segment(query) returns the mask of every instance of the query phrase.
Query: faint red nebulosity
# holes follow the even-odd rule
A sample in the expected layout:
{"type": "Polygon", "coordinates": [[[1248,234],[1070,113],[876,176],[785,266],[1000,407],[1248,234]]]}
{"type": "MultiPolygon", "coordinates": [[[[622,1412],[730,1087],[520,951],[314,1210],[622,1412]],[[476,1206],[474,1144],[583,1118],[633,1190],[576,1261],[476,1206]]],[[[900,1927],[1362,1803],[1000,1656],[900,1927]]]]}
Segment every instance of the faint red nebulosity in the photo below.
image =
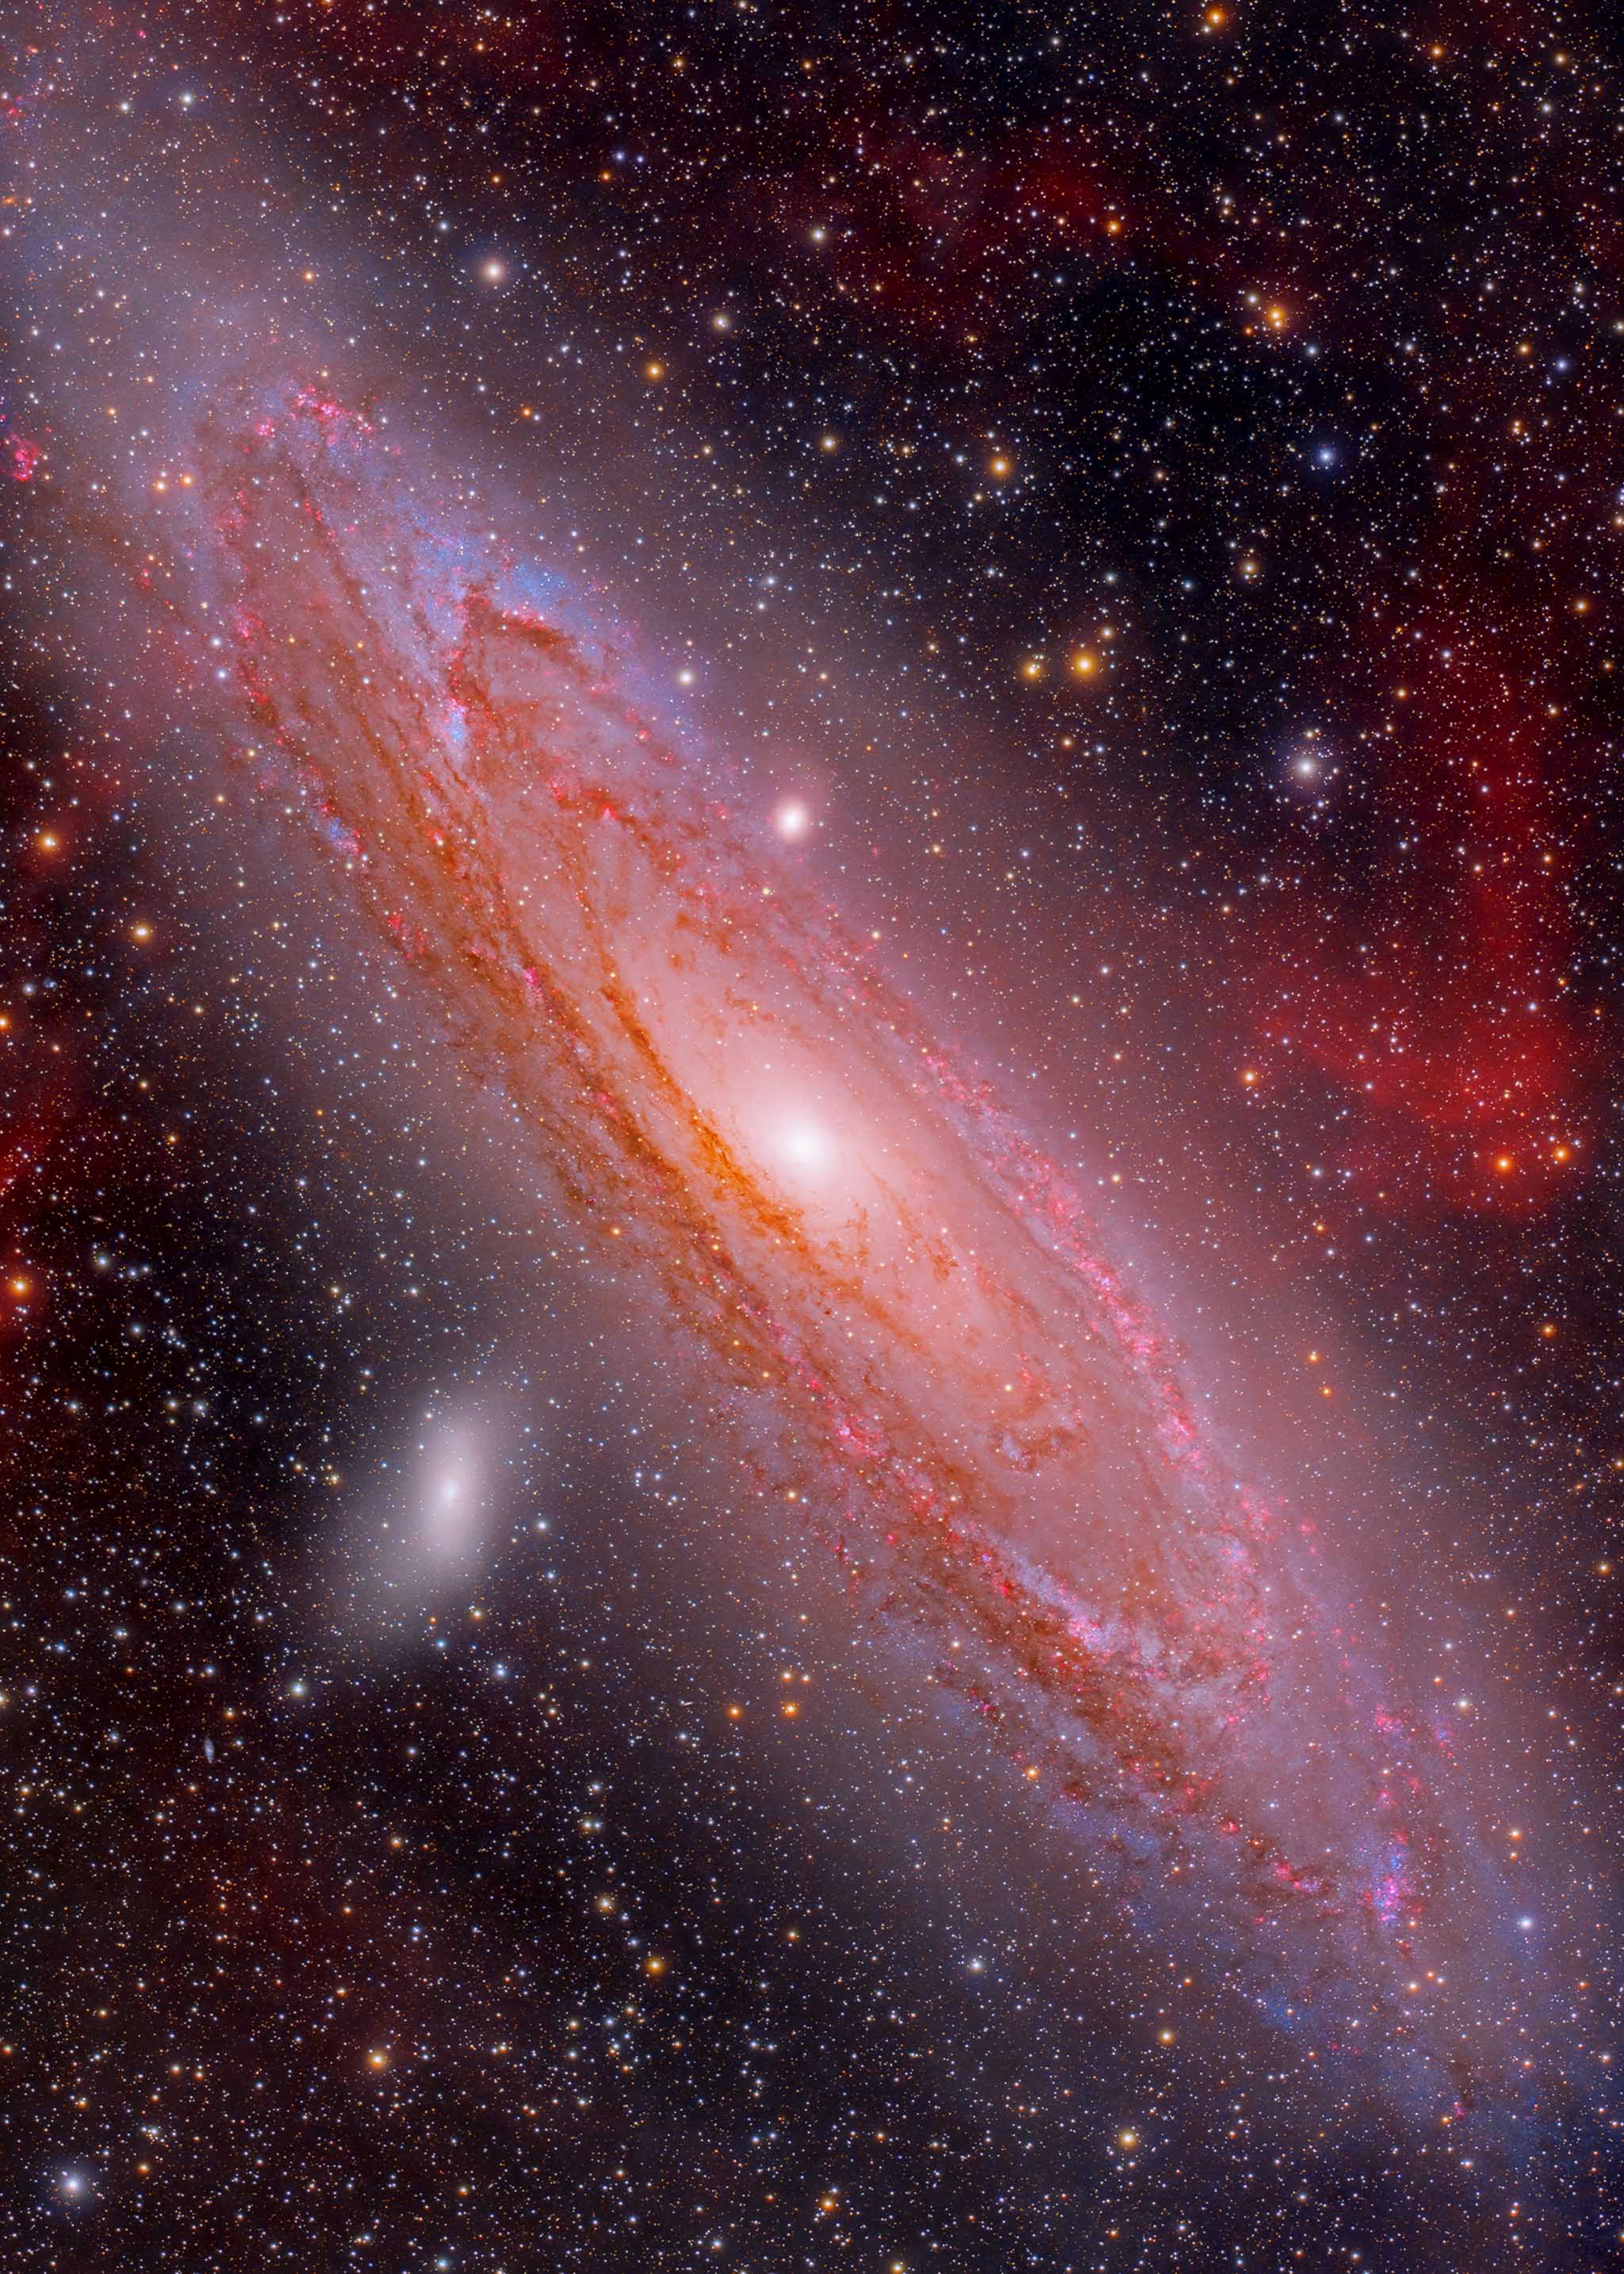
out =
{"type": "Polygon", "coordinates": [[[60,1076],[34,1090],[0,1136],[0,1351],[12,1344],[39,1316],[48,1289],[48,1276],[31,1254],[27,1236],[30,1189],[72,1121],[72,1104],[65,1081],[60,1076]]]}
{"type": "Polygon", "coordinates": [[[831,244],[838,290],[858,312],[905,328],[917,337],[953,335],[974,318],[1007,266],[1010,243],[1025,240],[1108,261],[1121,252],[1128,229],[1124,203],[1133,200],[1078,136],[1064,151],[1036,145],[1030,135],[1010,136],[992,149],[968,150],[952,138],[881,129],[857,100],[808,145],[802,163],[763,185],[763,216],[776,233],[804,244],[808,210],[825,216],[812,241],[831,244]]]}
{"type": "Polygon", "coordinates": [[[1554,1203],[1571,1190],[1586,1163],[1598,1015],[1574,984],[1575,943],[1562,873],[1573,857],[1560,814],[1553,720],[1477,638],[1426,631],[1430,666],[1416,665],[1413,623],[1393,627],[1411,640],[1403,701],[1387,704],[1395,732],[1366,745],[1379,753],[1372,806],[1392,851],[1351,890],[1325,869],[1315,913],[1267,926],[1249,982],[1258,1096],[1309,1079],[1329,1083],[1339,1101],[1325,1165],[1351,1173],[1361,1197],[1402,1212],[1490,1208],[1524,1214],[1554,1203]]]}

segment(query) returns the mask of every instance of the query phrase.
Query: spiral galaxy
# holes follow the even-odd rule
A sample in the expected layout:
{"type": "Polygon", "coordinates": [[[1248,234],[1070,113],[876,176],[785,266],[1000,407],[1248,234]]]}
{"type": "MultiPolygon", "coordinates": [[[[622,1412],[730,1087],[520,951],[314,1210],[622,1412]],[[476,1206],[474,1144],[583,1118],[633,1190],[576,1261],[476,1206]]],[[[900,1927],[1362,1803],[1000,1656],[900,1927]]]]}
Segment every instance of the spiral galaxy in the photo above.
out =
{"type": "MultiPolygon", "coordinates": [[[[855,96],[703,231],[654,250],[628,218],[648,153],[612,41],[529,27],[526,124],[500,101],[466,135],[485,145],[459,207],[416,139],[423,50],[521,34],[464,22],[264,25],[229,6],[170,23],[47,21],[11,56],[4,254],[15,303],[0,444],[15,635],[17,978],[0,1038],[31,1069],[6,1137],[18,1631],[36,1636],[18,1819],[118,1805],[89,1860],[48,1844],[19,1931],[30,2151],[50,2219],[89,2219],[177,2156],[181,2087],[274,2097],[276,2136],[350,2140],[365,2088],[407,2175],[366,2193],[364,2156],[328,2188],[314,2151],[269,2263],[819,2265],[857,2231],[841,2177],[907,2135],[906,2188],[875,2180],[868,2237],[893,2269],[1240,2263],[1251,2213],[1211,2210],[1271,2142],[1275,2249],[1443,2270],[1503,2246],[1590,2268],[1608,2117],[1605,1813],[1575,1674],[1606,1687],[1553,1573],[1607,1580],[1603,1497],[1624,1461],[1551,1385],[1604,1306],[1546,1270],[1598,1154],[1605,1012],[1577,946],[1581,832],[1553,739],[1573,707],[1516,678],[1510,621],[1440,630],[1455,555],[1435,575],[1371,542],[1357,606],[1287,598],[1289,531],[1229,496],[1252,448],[1193,348],[1154,393],[1160,421],[1125,442],[1136,294],[1228,326],[1259,389],[1291,354],[1272,477],[1320,487],[1390,446],[1350,330],[1326,381],[1306,288],[1235,289],[1152,168],[1132,202],[1099,158],[981,153],[974,181],[945,81],[908,132],[855,96]],[[1097,270],[1098,380],[1052,417],[984,400],[995,300],[984,274],[1004,239],[1097,270]],[[1189,1093],[1150,1131],[1193,1156],[1159,1254],[1111,1216],[1105,1161],[1157,1091],[1090,1089],[1018,951],[1115,1069],[1141,1043],[1189,1093]],[[1380,1355],[1335,1457],[1285,1393],[1287,1290],[1380,1355]],[[120,2039],[140,2143],[106,2140],[39,2050],[81,2007],[120,2039]],[[974,968],[909,866],[921,816],[1020,912],[974,968]],[[508,169],[535,120],[587,119],[556,180],[616,207],[584,267],[508,169]],[[968,2124],[953,2230],[875,2240],[968,2124]],[[836,700],[809,591],[866,576],[850,645],[873,651],[836,700]],[[885,1760],[850,1804],[853,1864],[814,1854],[812,1787],[885,1760]],[[1177,1218],[1243,1173],[1228,1278],[1177,1218]],[[794,2085],[769,2083],[782,1965],[841,1954],[796,1992],[794,2085]],[[1157,2124],[1184,2140],[1183,2211],[1137,2195],[1157,2124]],[[1135,1022],[1116,950],[1091,967],[1067,942],[1118,933],[1165,991],[1135,1022]],[[809,1728],[810,1660],[850,1726],[771,1755],[757,1725],[809,1728]],[[877,756],[884,713],[929,752],[907,788],[877,756]],[[741,1606],[793,1573],[791,1645],[741,1606]],[[692,1515],[680,1617],[648,1608],[692,1515]],[[723,354],[736,392],[655,410],[723,354]],[[95,1924],[34,1977],[81,1883],[95,1924]],[[976,708],[970,659],[995,656],[998,697],[976,708]]],[[[710,97],[658,46],[675,149],[710,97]]]]}

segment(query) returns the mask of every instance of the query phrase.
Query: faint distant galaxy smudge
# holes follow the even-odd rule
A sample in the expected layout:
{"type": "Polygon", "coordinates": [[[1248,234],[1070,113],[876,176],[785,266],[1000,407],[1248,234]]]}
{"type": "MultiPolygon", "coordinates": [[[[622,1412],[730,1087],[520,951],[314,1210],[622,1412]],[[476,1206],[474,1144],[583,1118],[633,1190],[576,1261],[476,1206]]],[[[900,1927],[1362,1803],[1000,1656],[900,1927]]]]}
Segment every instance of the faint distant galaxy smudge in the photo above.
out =
{"type": "Polygon", "coordinates": [[[1470,1840],[1451,1832],[1450,1758],[1298,1584],[1291,1541],[1208,1451],[1159,1328],[1126,1291],[1066,1180],[881,975],[870,947],[806,891],[724,760],[668,745],[637,698],[636,666],[578,622],[558,586],[507,556],[438,480],[432,455],[304,380],[220,391],[187,438],[185,491],[130,497],[139,644],[239,747],[252,779],[301,793],[347,885],[451,1022],[463,1062],[502,1087],[567,1208],[733,1416],[740,1455],[771,1523],[823,1540],[844,1577],[1042,1788],[1075,1808],[1143,1893],[1196,1888],[1206,1930],[1281,2014],[1308,2012],[1333,2042],[1382,2041],[1423,2103],[1447,2103],[1505,2067],[1499,2025],[1515,1992],[1486,1996],[1493,2026],[1415,2020],[1404,1982],[1435,1957],[1492,1970],[1503,1921],[1470,1840]]]}

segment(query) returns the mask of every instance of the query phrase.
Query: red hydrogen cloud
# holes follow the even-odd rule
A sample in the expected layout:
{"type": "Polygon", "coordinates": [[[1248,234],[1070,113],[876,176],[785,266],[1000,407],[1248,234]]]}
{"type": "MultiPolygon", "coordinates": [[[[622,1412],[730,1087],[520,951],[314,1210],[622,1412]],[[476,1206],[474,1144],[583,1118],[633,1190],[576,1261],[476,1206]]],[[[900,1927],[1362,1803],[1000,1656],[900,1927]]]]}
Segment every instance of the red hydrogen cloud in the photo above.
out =
{"type": "MultiPolygon", "coordinates": [[[[61,1167],[62,1140],[68,1130],[80,1135],[85,1126],[68,1080],[57,1071],[41,1072],[36,1051],[12,1092],[16,1100],[0,1133],[0,1419],[11,1441],[0,1468],[17,1460],[20,1434],[17,1427],[18,1362],[26,1337],[45,1314],[52,1276],[39,1252],[33,1220],[42,1178],[61,1167]]],[[[0,1049],[10,1054],[15,1048],[12,1017],[5,1013],[0,1033],[0,1049]]],[[[16,1073],[15,1061],[6,1071],[16,1073]]]]}
{"type": "Polygon", "coordinates": [[[1535,1210],[1566,1195],[1588,1160],[1597,1015],[1573,988],[1575,945],[1565,891],[1571,853],[1560,816],[1550,715],[1478,638],[1402,622],[1394,629],[1403,685],[1388,695],[1384,733],[1368,739],[1356,764],[1369,770],[1372,809],[1388,853],[1349,892],[1321,878],[1314,918],[1278,920],[1259,928],[1249,985],[1258,1095],[1307,1081],[1329,1084],[1341,1109],[1327,1136],[1327,1163],[1350,1171],[1362,1195],[1404,1210],[1535,1210]]]}

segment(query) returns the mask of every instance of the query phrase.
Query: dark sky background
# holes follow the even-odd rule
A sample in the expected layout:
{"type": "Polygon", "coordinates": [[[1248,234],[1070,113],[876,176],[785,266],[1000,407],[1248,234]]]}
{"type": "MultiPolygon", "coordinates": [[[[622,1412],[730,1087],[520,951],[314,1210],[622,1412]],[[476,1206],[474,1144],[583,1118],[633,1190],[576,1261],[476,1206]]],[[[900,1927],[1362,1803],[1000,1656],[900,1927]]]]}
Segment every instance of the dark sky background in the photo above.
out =
{"type": "Polygon", "coordinates": [[[1610,1989],[1551,1971],[1585,2075],[1463,2157],[1244,2014],[1199,1961],[1134,1939],[1094,1862],[850,1616],[817,1563],[768,1555],[733,1518],[726,1458],[532,1194],[501,1111],[390,988],[357,922],[256,823],[217,822],[205,738],[131,757],[66,667],[94,598],[31,581],[57,435],[24,298],[35,143],[78,72],[132,103],[109,168],[207,234],[213,182],[309,265],[241,284],[296,331],[342,321],[426,424],[478,436],[508,500],[632,630],[686,719],[818,812],[820,875],[1082,1180],[1248,1468],[1308,1497],[1401,1635],[1447,1617],[1497,1724],[1506,1803],[1484,1834],[1510,1871],[1515,1822],[1573,1852],[1592,1934],[1617,1916],[1620,1412],[1618,1067],[1619,551],[1624,538],[1624,59],[1605,12],[1254,7],[470,7],[284,4],[17,11],[4,35],[5,463],[0,1185],[0,1769],[6,1832],[0,1983],[7,2262],[26,2270],[861,2269],[1593,2270],[1624,2253],[1615,2123],[1591,2086],[1618,2034],[1610,1989]],[[405,1625],[373,1616],[372,1527],[417,1457],[472,1413],[490,1441],[477,1541],[405,1625]]]}

